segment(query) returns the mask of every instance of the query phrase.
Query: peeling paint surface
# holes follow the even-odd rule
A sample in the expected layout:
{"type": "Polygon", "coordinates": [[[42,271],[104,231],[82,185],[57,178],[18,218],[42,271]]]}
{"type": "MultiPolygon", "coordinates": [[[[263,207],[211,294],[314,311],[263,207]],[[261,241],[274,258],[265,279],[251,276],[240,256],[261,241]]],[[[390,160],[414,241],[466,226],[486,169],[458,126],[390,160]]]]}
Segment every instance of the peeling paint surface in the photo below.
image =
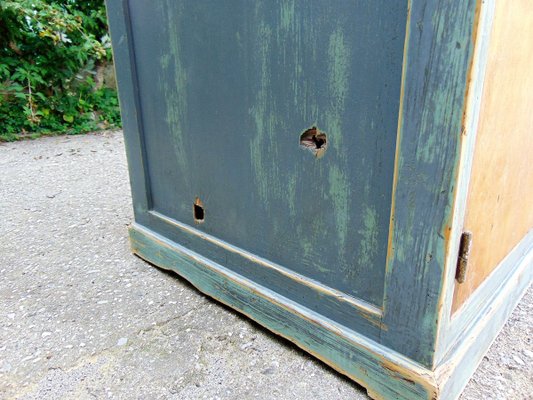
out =
{"type": "MultiPolygon", "coordinates": [[[[205,221],[197,229],[331,288],[378,307],[382,305],[400,94],[403,52],[407,15],[407,1],[339,2],[274,0],[264,1],[168,1],[155,7],[149,3],[131,0],[130,7],[141,113],[145,132],[145,146],[153,208],[159,213],[180,222],[194,225],[191,205],[197,196],[201,198],[206,211],[205,221]],[[312,157],[298,145],[301,133],[314,126],[327,134],[327,150],[322,157],[312,157]]],[[[203,248],[202,242],[187,238],[186,246],[200,253],[203,248]]],[[[236,272],[255,278],[256,273],[236,266],[236,272]]],[[[177,234],[168,228],[167,235],[178,241],[177,234]]]]}

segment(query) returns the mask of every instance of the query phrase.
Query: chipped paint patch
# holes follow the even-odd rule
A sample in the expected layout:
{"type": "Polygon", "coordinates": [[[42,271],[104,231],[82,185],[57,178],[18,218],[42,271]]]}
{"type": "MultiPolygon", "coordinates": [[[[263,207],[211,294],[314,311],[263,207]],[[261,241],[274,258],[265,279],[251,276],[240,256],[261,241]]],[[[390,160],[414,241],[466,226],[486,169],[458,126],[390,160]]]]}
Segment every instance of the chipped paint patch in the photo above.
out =
{"type": "MultiPolygon", "coordinates": [[[[164,73],[161,75],[158,83],[165,98],[165,102],[167,106],[167,112],[166,121],[170,129],[171,139],[179,168],[183,171],[187,170],[188,159],[186,152],[184,130],[185,123],[187,116],[187,83],[188,77],[182,61],[182,52],[179,40],[180,34],[176,20],[180,20],[176,17],[177,16],[163,10],[162,14],[167,16],[165,23],[168,29],[169,47],[169,53],[160,57],[160,64],[164,73]],[[170,74],[170,82],[165,79],[170,74]]],[[[173,7],[172,2],[168,0],[160,6],[167,10],[173,7]]]]}
{"type": "Polygon", "coordinates": [[[363,214],[363,226],[357,232],[361,235],[361,239],[359,249],[359,256],[358,263],[363,268],[373,265],[373,263],[376,257],[379,246],[378,245],[378,216],[375,207],[366,205],[363,214]]]}
{"type": "Polygon", "coordinates": [[[348,229],[349,215],[348,211],[349,205],[349,183],[346,174],[339,167],[332,165],[329,170],[328,183],[329,181],[329,193],[333,204],[337,235],[339,243],[339,251],[345,252],[346,241],[347,237],[348,229]]]}

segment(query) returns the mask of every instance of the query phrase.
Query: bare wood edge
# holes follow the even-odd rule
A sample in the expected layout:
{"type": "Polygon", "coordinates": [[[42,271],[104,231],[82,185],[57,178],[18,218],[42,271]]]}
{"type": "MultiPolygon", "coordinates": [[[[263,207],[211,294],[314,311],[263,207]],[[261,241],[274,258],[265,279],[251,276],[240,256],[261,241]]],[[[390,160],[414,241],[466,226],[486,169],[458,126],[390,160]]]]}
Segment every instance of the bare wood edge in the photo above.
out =
{"type": "Polygon", "coordinates": [[[396,133],[396,145],[394,159],[393,178],[391,194],[391,209],[389,219],[389,231],[387,239],[387,249],[385,271],[385,276],[389,273],[391,266],[390,260],[395,249],[393,243],[396,199],[396,191],[398,184],[400,151],[402,135],[402,124],[404,116],[404,102],[406,81],[408,57],[408,55],[411,19],[412,5],[412,0],[408,0],[407,5],[407,10],[406,27],[404,40],[402,58],[403,56],[399,100],[398,113],[398,117],[396,133]]]}
{"type": "Polygon", "coordinates": [[[364,314],[373,316],[379,319],[382,315],[382,310],[374,305],[359,299],[355,298],[314,280],[292,271],[282,266],[237,247],[231,244],[176,220],[151,209],[149,213],[153,216],[179,229],[213,244],[225,250],[238,255],[264,267],[271,269],[292,280],[298,283],[309,287],[334,298],[339,301],[347,303],[356,308],[364,314]]]}
{"type": "MultiPolygon", "coordinates": [[[[531,283],[533,276],[533,231],[526,237],[528,245],[517,261],[515,257],[507,257],[498,268],[498,270],[512,270],[504,280],[498,279],[501,285],[495,288],[487,284],[479,288],[487,294],[490,290],[492,298],[481,303],[485,306],[480,310],[476,309],[475,320],[462,330],[462,335],[457,339],[453,348],[441,362],[435,371],[435,378],[439,388],[439,392],[443,399],[456,399],[467,384],[471,376],[510,315],[531,283]]],[[[481,297],[479,290],[470,297],[481,297]]]]}
{"type": "Polygon", "coordinates": [[[202,292],[250,318],[279,336],[283,337],[322,361],[338,372],[347,376],[367,389],[368,395],[374,399],[390,399],[392,394],[394,398],[410,400],[438,398],[438,387],[432,371],[392,350],[336,323],[229,270],[179,245],[134,222],[129,229],[132,251],[141,258],[161,268],[175,271],[202,292]],[[239,304],[230,292],[232,288],[245,292],[252,300],[270,303],[270,312],[288,314],[293,318],[283,320],[283,328],[297,334],[290,334],[275,326],[269,311],[256,307],[253,312],[245,310],[245,304],[239,304]],[[221,291],[210,290],[207,283],[194,276],[200,272],[213,274],[225,289],[221,291]],[[325,334],[333,335],[336,348],[331,347],[324,338],[325,334]],[[307,334],[297,327],[302,324],[315,335],[307,334]],[[189,269],[185,264],[194,265],[194,270],[189,269]],[[346,351],[338,351],[339,347],[346,351]]]}
{"type": "Polygon", "coordinates": [[[449,347],[448,333],[451,317],[451,311],[455,281],[456,263],[466,210],[466,203],[472,167],[474,150],[479,119],[481,100],[488,57],[489,45],[495,10],[495,0],[478,0],[479,12],[476,30],[473,60],[470,68],[469,79],[467,83],[467,98],[465,106],[459,161],[456,192],[452,212],[451,232],[448,238],[445,267],[443,278],[443,290],[439,305],[436,350],[434,360],[434,366],[439,364],[449,347]]]}
{"type": "Polygon", "coordinates": [[[510,2],[497,2],[491,36],[484,90],[468,195],[464,229],[472,231],[475,238],[465,284],[455,286],[452,308],[452,315],[456,313],[475,290],[493,271],[533,227],[533,209],[530,204],[533,193],[533,170],[530,165],[533,152],[533,141],[531,136],[533,123],[533,76],[530,72],[533,68],[533,12],[531,0],[518,0],[510,2]]]}

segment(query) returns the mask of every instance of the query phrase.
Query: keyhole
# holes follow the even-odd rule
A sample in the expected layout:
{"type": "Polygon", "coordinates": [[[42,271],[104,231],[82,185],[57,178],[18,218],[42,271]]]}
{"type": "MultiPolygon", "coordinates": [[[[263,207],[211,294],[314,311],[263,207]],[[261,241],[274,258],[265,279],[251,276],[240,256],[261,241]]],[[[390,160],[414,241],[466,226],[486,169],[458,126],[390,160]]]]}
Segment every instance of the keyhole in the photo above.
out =
{"type": "Polygon", "coordinates": [[[300,146],[310,151],[318,158],[322,156],[327,148],[327,137],[324,132],[320,132],[317,127],[313,127],[307,130],[301,134],[300,139],[300,146]]]}
{"type": "Polygon", "coordinates": [[[203,204],[200,199],[197,196],[193,205],[193,217],[195,222],[198,223],[204,223],[205,213],[203,205],[203,204]]]}

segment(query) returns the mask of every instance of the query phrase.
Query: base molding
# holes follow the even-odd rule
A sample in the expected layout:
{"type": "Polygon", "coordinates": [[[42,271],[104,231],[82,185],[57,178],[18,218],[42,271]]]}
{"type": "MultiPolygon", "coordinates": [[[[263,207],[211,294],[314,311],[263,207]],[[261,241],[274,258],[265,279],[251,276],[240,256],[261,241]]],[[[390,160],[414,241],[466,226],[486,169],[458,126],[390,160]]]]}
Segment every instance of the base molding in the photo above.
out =
{"type": "Polygon", "coordinates": [[[145,260],[161,268],[175,271],[202,292],[245,315],[275,333],[287,339],[324,362],[339,372],[349,377],[366,388],[369,396],[375,399],[399,399],[412,400],[436,398],[436,384],[430,371],[397,353],[342,326],[229,270],[178,244],[173,242],[138,224],[133,224],[130,228],[130,239],[133,252],[145,260]]]}
{"type": "Polygon", "coordinates": [[[403,399],[407,400],[430,399],[452,399],[458,396],[492,341],[527,287],[531,277],[525,261],[523,268],[517,268],[518,273],[509,278],[502,286],[505,290],[498,296],[498,300],[484,310],[484,317],[472,328],[471,339],[455,349],[434,372],[400,354],[274,292],[168,239],[135,222],[129,229],[132,251],[145,260],[161,268],[175,271],[202,292],[247,316],[271,331],[287,339],[366,388],[369,396],[375,399],[403,399]]]}

